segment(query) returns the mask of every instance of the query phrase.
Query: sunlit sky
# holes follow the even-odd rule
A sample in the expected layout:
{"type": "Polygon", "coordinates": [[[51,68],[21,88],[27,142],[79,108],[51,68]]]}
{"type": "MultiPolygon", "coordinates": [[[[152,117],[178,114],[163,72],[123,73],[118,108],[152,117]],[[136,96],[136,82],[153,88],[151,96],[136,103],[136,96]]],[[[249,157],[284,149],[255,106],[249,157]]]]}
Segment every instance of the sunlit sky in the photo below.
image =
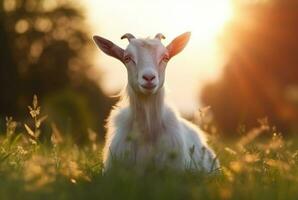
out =
{"type": "MultiPolygon", "coordinates": [[[[124,1],[110,0],[106,1],[102,0],[88,0],[87,8],[88,19],[93,28],[94,34],[100,35],[109,39],[123,48],[128,44],[127,40],[121,40],[120,37],[127,32],[133,33],[136,37],[151,37],[160,32],[164,34],[167,38],[162,42],[166,45],[175,37],[184,32],[191,31],[192,35],[190,42],[184,51],[169,62],[167,69],[166,81],[168,92],[167,97],[181,112],[191,114],[199,108],[198,96],[200,89],[207,82],[216,79],[220,73],[225,61],[223,52],[220,50],[218,42],[222,31],[226,22],[231,19],[233,14],[232,7],[229,0],[186,0],[182,1],[178,0],[130,0],[124,1]]],[[[105,91],[110,94],[122,88],[126,85],[126,69],[120,62],[115,59],[99,53],[95,61],[104,73],[102,83],[105,91]]]]}

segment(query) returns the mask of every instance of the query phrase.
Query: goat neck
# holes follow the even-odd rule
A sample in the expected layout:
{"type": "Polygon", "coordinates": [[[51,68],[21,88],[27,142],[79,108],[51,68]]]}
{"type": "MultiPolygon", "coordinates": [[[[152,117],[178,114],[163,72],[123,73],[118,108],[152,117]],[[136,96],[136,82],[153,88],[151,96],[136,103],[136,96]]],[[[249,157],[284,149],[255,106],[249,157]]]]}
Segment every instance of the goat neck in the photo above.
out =
{"type": "Polygon", "coordinates": [[[128,85],[128,94],[131,112],[133,121],[133,126],[137,127],[137,131],[141,134],[141,138],[145,142],[156,142],[159,136],[163,132],[164,126],[163,120],[162,118],[164,110],[164,87],[160,88],[155,94],[149,95],[139,94],[134,92],[132,88],[128,85]]]}

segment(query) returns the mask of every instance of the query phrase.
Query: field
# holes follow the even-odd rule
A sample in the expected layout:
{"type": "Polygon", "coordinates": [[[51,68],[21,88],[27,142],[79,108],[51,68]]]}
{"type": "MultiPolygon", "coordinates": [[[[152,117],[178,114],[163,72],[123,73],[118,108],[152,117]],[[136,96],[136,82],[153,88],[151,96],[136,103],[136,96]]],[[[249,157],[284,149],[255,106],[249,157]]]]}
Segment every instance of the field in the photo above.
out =
{"type": "Polygon", "coordinates": [[[7,130],[2,135],[0,142],[0,199],[115,199],[227,199],[298,199],[298,142],[290,139],[284,139],[281,133],[276,132],[275,128],[269,126],[265,120],[260,120],[260,126],[248,132],[239,139],[227,142],[215,137],[211,137],[211,144],[217,153],[222,166],[218,173],[206,174],[191,171],[179,172],[168,169],[157,169],[149,167],[142,172],[135,170],[133,166],[116,165],[114,169],[103,175],[101,171],[101,144],[97,143],[96,133],[89,131],[89,144],[78,147],[69,138],[64,138],[55,125],[52,123],[52,136],[48,141],[40,140],[40,136],[44,133],[40,129],[41,124],[47,119],[40,115],[40,109],[36,99],[30,109],[33,124],[22,124],[23,130],[16,129],[17,123],[11,118],[7,118],[7,130]]]}

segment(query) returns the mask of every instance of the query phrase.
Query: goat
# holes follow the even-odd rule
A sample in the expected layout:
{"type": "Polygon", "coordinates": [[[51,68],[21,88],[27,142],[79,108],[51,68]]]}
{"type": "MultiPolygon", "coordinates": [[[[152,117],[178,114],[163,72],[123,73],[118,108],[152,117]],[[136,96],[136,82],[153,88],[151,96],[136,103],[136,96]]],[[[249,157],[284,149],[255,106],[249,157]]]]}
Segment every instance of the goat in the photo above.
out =
{"type": "Polygon", "coordinates": [[[165,38],[162,34],[158,34],[152,39],[136,39],[132,34],[128,33],[122,36],[121,39],[128,38],[129,44],[125,50],[108,40],[99,36],[94,36],[93,38],[98,47],[105,53],[121,61],[126,67],[128,75],[128,82],[126,90],[127,98],[122,100],[111,112],[110,116],[107,121],[107,132],[103,155],[104,171],[108,170],[112,165],[113,158],[125,158],[126,161],[137,166],[144,166],[153,162],[162,167],[169,166],[175,169],[198,169],[209,172],[219,167],[219,163],[213,151],[208,147],[205,136],[202,131],[190,123],[180,117],[165,101],[165,91],[164,86],[166,65],[171,58],[183,50],[190,38],[190,32],[187,32],[175,38],[166,48],[160,41],[165,38]]]}

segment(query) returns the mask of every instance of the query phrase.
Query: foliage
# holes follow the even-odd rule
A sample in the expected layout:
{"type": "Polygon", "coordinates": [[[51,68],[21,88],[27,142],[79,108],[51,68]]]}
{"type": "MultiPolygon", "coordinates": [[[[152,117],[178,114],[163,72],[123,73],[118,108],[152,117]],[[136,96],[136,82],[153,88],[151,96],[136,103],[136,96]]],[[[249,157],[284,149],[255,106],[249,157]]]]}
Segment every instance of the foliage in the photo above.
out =
{"type": "Polygon", "coordinates": [[[228,52],[229,57],[225,66],[221,77],[213,83],[208,84],[202,92],[201,99],[203,103],[210,106],[213,111],[215,120],[220,128],[228,135],[233,135],[236,129],[240,124],[244,124],[249,128],[256,126],[258,118],[268,117],[269,121],[278,127],[285,133],[289,134],[298,130],[297,122],[298,118],[298,70],[297,66],[298,62],[297,56],[298,50],[297,34],[298,12],[297,1],[277,1],[256,1],[237,7],[237,17],[228,24],[222,38],[222,43],[225,53],[228,52]]]}
{"type": "Polygon", "coordinates": [[[111,105],[110,101],[101,90],[99,83],[101,73],[96,71],[92,64],[94,48],[91,42],[91,32],[85,21],[84,10],[70,0],[2,0],[0,3],[0,41],[1,45],[0,54],[0,90],[1,94],[0,103],[0,131],[4,124],[2,119],[6,116],[14,116],[21,120],[25,115],[26,110],[24,109],[29,103],[33,94],[38,94],[46,110],[50,110],[49,117],[52,121],[54,120],[58,127],[65,127],[65,123],[64,119],[69,119],[67,123],[73,135],[79,135],[78,141],[85,141],[84,133],[87,133],[86,127],[90,127],[97,131],[103,132],[103,121],[111,105]]]}

